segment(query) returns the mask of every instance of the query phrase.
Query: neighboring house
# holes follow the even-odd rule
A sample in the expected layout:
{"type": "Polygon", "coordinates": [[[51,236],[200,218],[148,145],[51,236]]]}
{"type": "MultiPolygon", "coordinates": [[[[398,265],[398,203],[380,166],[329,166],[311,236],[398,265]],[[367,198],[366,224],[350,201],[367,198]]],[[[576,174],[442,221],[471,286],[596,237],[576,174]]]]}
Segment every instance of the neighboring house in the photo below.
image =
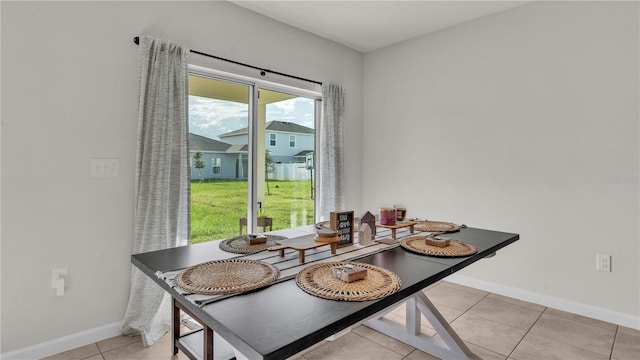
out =
{"type": "MultiPolygon", "coordinates": [[[[265,132],[265,149],[269,151],[271,157],[275,163],[301,163],[305,162],[309,154],[313,154],[313,150],[315,146],[315,130],[295,123],[278,121],[271,121],[266,123],[265,132]]],[[[220,139],[230,144],[240,145],[248,143],[248,129],[247,127],[219,135],[220,139]]]]}
{"type": "Polygon", "coordinates": [[[200,172],[204,179],[247,179],[247,145],[234,145],[191,133],[189,135],[189,144],[191,175],[191,180],[196,180],[200,179],[200,172]],[[202,160],[205,165],[201,170],[194,167],[193,155],[198,152],[202,153],[202,160]]]}

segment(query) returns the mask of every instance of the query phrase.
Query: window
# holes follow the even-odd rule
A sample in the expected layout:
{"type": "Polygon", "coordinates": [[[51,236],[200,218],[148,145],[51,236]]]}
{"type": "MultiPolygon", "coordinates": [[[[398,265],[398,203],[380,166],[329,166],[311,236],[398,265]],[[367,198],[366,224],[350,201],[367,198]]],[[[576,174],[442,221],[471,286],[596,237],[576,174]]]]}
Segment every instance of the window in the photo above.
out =
{"type": "Polygon", "coordinates": [[[214,175],[220,175],[221,173],[221,158],[212,158],[212,171],[214,175]]]}
{"type": "Polygon", "coordinates": [[[189,146],[192,153],[203,152],[203,159],[212,170],[202,172],[202,180],[197,171],[192,172],[191,183],[191,243],[195,243],[240,236],[239,232],[258,232],[267,230],[259,227],[258,214],[272,219],[272,230],[308,225],[315,223],[315,168],[301,165],[307,155],[315,153],[317,120],[320,112],[320,91],[311,91],[238,77],[192,66],[189,75],[189,146]],[[286,141],[288,136],[290,147],[277,148],[277,136],[282,136],[281,140],[286,141]]]}

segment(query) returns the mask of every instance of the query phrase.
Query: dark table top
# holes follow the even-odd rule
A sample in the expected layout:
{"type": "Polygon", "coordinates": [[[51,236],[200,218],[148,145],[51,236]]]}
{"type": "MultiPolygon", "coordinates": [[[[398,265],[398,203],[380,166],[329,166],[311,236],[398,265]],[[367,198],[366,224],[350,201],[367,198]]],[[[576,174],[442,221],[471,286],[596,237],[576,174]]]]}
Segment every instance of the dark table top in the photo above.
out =
{"type": "Polygon", "coordinates": [[[294,278],[253,292],[238,295],[212,303],[200,308],[185,299],[156,276],[154,272],[180,269],[207,261],[238,256],[220,251],[217,241],[134,255],[131,262],[153,279],[184,306],[237,349],[249,358],[279,359],[291,356],[316,343],[397,303],[430,285],[518,240],[518,234],[470,228],[466,228],[446,236],[472,244],[479,252],[468,257],[452,258],[437,258],[413,253],[398,247],[357,260],[391,270],[399,276],[402,282],[401,289],[396,293],[376,301],[352,302],[328,300],[313,296],[298,288],[294,278]]]}

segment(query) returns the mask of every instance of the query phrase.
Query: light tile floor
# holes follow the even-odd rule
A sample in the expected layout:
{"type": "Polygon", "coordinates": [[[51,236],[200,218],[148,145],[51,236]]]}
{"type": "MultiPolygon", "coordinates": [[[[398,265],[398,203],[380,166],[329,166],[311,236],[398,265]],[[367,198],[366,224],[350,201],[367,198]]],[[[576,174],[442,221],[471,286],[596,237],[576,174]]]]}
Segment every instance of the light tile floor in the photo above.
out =
{"type": "MultiPolygon", "coordinates": [[[[593,359],[640,360],[640,331],[525,302],[447,282],[440,282],[424,291],[471,350],[483,359],[522,360],[556,359],[561,360],[588,360],[593,359]]],[[[395,360],[430,360],[435,358],[401,342],[363,326],[358,326],[350,332],[334,341],[325,341],[292,358],[296,360],[360,360],[395,360]]],[[[165,335],[159,342],[148,348],[143,348],[139,337],[118,336],[46,358],[46,360],[114,360],[118,359],[181,360],[188,358],[183,354],[171,355],[170,335],[165,335]]],[[[386,316],[391,320],[403,322],[404,308],[401,306],[386,316]]],[[[435,336],[436,332],[424,318],[421,330],[426,334],[435,336]]]]}

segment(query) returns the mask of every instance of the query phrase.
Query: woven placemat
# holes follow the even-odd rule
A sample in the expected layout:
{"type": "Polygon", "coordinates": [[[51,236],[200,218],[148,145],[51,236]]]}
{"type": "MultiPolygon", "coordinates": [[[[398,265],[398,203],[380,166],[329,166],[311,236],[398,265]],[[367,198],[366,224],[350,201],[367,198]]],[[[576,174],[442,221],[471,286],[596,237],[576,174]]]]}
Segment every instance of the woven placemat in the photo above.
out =
{"type": "Polygon", "coordinates": [[[227,259],[207,262],[187,268],[176,276],[176,284],[185,290],[197,294],[210,295],[231,294],[243,292],[267,286],[276,281],[279,276],[279,270],[272,265],[259,261],[244,259],[227,259]]]}
{"type": "Polygon", "coordinates": [[[460,230],[461,226],[451,223],[446,222],[434,221],[424,220],[426,221],[416,221],[416,224],[414,225],[414,229],[419,231],[430,232],[455,232],[460,230]]]}
{"type": "Polygon", "coordinates": [[[232,253],[243,254],[248,254],[258,252],[265,250],[269,247],[273,246],[278,245],[277,240],[287,239],[287,237],[275,235],[263,235],[267,237],[267,242],[262,244],[258,244],[250,245],[244,236],[240,236],[219,241],[219,248],[224,251],[232,253]]]}
{"type": "Polygon", "coordinates": [[[475,247],[469,244],[456,240],[451,239],[449,245],[444,247],[433,246],[426,243],[426,236],[411,236],[401,240],[400,244],[404,249],[421,254],[440,257],[462,257],[471,255],[476,253],[477,251],[475,247]]]}
{"type": "Polygon", "coordinates": [[[341,281],[333,276],[332,267],[348,264],[342,260],[337,262],[330,262],[311,265],[300,271],[296,278],[296,282],[299,287],[306,292],[312,295],[327,299],[347,301],[364,301],[380,299],[390,295],[398,291],[401,286],[401,280],[396,274],[389,270],[366,263],[354,262],[349,262],[349,264],[367,269],[367,275],[365,279],[360,280],[349,283],[341,281]]]}

